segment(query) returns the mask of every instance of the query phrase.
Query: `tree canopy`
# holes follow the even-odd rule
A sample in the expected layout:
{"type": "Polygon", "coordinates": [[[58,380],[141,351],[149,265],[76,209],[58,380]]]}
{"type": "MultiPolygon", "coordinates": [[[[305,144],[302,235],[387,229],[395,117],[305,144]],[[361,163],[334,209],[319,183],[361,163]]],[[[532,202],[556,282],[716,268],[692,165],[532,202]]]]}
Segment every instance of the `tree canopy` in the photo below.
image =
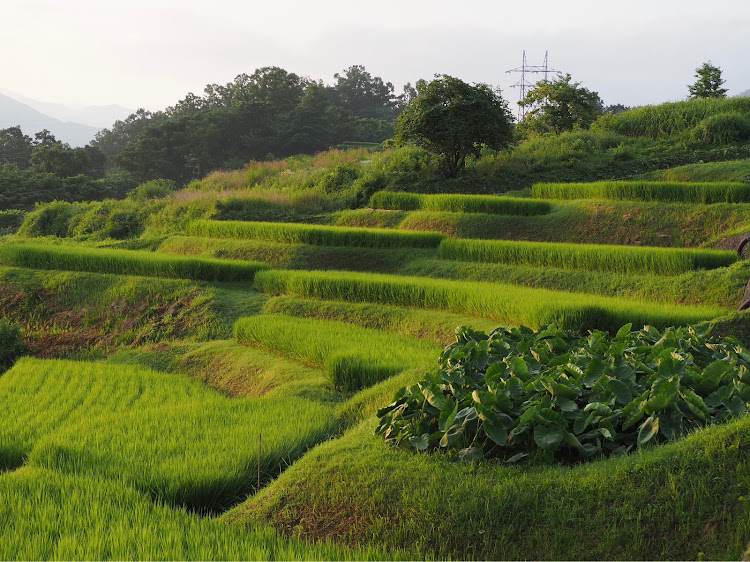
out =
{"type": "Polygon", "coordinates": [[[692,85],[688,85],[690,99],[705,98],[726,98],[727,89],[720,87],[726,82],[722,78],[722,73],[720,68],[713,65],[708,61],[695,69],[695,76],[696,80],[692,85]]]}
{"type": "Polygon", "coordinates": [[[581,86],[579,82],[573,82],[570,73],[552,80],[542,80],[537,83],[535,88],[529,91],[519,104],[529,109],[526,113],[521,125],[522,130],[540,133],[559,133],[577,128],[588,128],[603,112],[603,103],[597,92],[593,92],[581,86]]]}
{"type": "Polygon", "coordinates": [[[399,116],[396,131],[396,141],[402,144],[411,142],[441,156],[447,178],[454,177],[464,168],[467,156],[472,155],[478,156],[482,145],[497,149],[507,146],[512,139],[512,119],[506,102],[500,94],[485,84],[471,85],[449,75],[437,75],[430,83],[420,82],[417,89],[417,95],[399,116]]]}

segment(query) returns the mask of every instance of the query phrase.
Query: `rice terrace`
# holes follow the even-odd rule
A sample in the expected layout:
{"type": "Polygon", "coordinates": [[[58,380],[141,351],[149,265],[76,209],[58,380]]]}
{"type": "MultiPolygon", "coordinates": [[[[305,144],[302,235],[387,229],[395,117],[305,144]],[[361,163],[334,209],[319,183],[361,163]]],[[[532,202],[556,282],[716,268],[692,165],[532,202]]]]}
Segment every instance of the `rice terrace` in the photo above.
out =
{"type": "MultiPolygon", "coordinates": [[[[347,105],[345,75],[333,88],[269,66],[160,112],[136,114],[102,131],[86,149],[4,128],[0,138],[0,560],[87,560],[311,560],[593,560],[748,559],[750,550],[750,279],[750,97],[692,95],[690,100],[633,108],[605,107],[597,95],[564,77],[539,82],[523,120],[515,120],[499,92],[443,75],[419,83],[410,97],[368,95],[368,106],[347,105]],[[558,87],[591,107],[544,112],[558,101],[558,87]],[[60,165],[84,154],[88,164],[68,174],[60,165]],[[98,154],[107,171],[93,169],[98,154]],[[279,87],[271,101],[260,95],[279,87]]],[[[383,84],[355,65],[347,76],[383,84]]]]}

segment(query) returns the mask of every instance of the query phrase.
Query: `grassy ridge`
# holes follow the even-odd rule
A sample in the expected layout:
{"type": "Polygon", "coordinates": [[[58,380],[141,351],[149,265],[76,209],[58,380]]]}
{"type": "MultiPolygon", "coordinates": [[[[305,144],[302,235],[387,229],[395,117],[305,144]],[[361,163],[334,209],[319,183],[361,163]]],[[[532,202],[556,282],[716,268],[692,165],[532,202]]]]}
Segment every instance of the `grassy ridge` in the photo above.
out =
{"type": "Polygon", "coordinates": [[[28,454],[29,464],[62,472],[97,475],[126,482],[162,501],[202,511],[226,508],[254,490],[257,484],[258,432],[264,434],[260,468],[264,482],[278,474],[282,468],[309,448],[337,431],[334,408],[298,398],[230,399],[192,380],[128,366],[24,359],[0,379],[0,407],[7,417],[1,429],[3,436],[0,455],[6,466],[15,466],[28,454]]]}
{"type": "Polygon", "coordinates": [[[377,303],[401,306],[440,309],[480,316],[506,324],[538,327],[552,323],[564,328],[577,331],[596,328],[613,332],[630,321],[635,325],[652,324],[658,327],[688,324],[715,318],[728,312],[724,309],[713,307],[686,307],[572,293],[568,293],[489,283],[471,283],[402,276],[335,272],[267,271],[257,274],[255,284],[259,290],[272,294],[285,294],[303,297],[377,303]]]}
{"type": "Polygon", "coordinates": [[[524,265],[528,264],[547,267],[631,273],[638,272],[661,275],[674,275],[697,269],[711,269],[728,266],[738,260],[737,252],[725,251],[605,245],[546,243],[536,242],[445,239],[439,247],[440,257],[446,259],[524,265]]]}
{"type": "Polygon", "coordinates": [[[439,211],[469,213],[483,213],[509,215],[539,215],[549,213],[553,207],[549,203],[521,198],[505,197],[486,195],[454,194],[419,194],[402,192],[382,191],[373,194],[370,200],[370,207],[374,209],[382,209],[408,211],[419,210],[439,211]]]}
{"type": "Polygon", "coordinates": [[[750,262],[742,261],[725,268],[695,271],[669,276],[570,270],[556,268],[433,259],[414,259],[398,273],[404,275],[450,279],[464,281],[496,282],[569,292],[583,292],[600,295],[687,305],[710,305],[734,310],[741,301],[750,273],[750,262]]]}
{"type": "Polygon", "coordinates": [[[544,199],[598,199],[671,202],[712,204],[717,203],[750,203],[750,184],[738,182],[680,182],[638,181],[602,181],[589,183],[537,183],[532,186],[532,197],[544,199]]]}
{"type": "Polygon", "coordinates": [[[426,367],[437,361],[441,347],[424,341],[333,321],[272,315],[261,315],[238,320],[235,327],[237,340],[242,343],[278,352],[298,361],[325,368],[334,386],[349,391],[357,390],[369,386],[409,368],[426,367]]]}
{"type": "Polygon", "coordinates": [[[434,232],[405,232],[386,229],[352,228],[301,224],[297,223],[279,223],[201,220],[190,223],[186,233],[194,236],[226,238],[254,239],[284,243],[299,243],[329,246],[356,246],[376,248],[396,248],[403,247],[432,248],[437,247],[444,236],[434,232]]]}
{"type": "Polygon", "coordinates": [[[0,261],[7,265],[40,269],[48,269],[156,277],[179,278],[208,281],[251,281],[258,270],[267,269],[267,265],[257,262],[245,262],[208,258],[196,258],[174,255],[156,254],[151,252],[57,246],[25,243],[0,245],[0,261]]]}
{"type": "Polygon", "coordinates": [[[227,525],[220,521],[173,509],[152,501],[148,496],[119,483],[98,478],[63,474],[40,469],[26,468],[0,476],[0,559],[7,560],[347,560],[383,560],[394,556],[381,549],[363,548],[350,549],[329,543],[314,544],[281,536],[269,528],[239,528],[227,525]]]}
{"type": "Polygon", "coordinates": [[[296,533],[308,538],[333,537],[348,544],[414,548],[416,558],[496,560],[685,560],[708,559],[741,559],[750,531],[746,497],[750,484],[750,417],[744,416],[736,421],[697,432],[682,440],[637,454],[574,466],[519,468],[500,463],[460,464],[438,455],[419,455],[386,446],[372,434],[374,423],[367,423],[340,439],[318,447],[255,497],[223,517],[229,522],[270,524],[284,533],[296,533]],[[354,529],[349,523],[354,518],[359,522],[354,529]]]}

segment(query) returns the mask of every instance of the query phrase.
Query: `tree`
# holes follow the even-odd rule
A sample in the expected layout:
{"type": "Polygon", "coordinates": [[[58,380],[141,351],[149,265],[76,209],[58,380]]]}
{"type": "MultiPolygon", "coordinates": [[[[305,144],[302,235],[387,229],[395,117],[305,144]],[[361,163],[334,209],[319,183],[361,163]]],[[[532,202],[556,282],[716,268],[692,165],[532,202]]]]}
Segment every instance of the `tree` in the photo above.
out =
{"type": "Polygon", "coordinates": [[[441,156],[447,177],[455,177],[465,166],[466,157],[470,155],[479,156],[482,144],[497,150],[505,146],[512,140],[512,119],[505,100],[495,91],[485,84],[470,85],[456,78],[446,75],[438,75],[429,83],[419,82],[417,96],[398,118],[396,139],[399,144],[411,142],[441,156]]]}
{"type": "Polygon", "coordinates": [[[523,130],[544,133],[548,132],[559,133],[577,128],[588,128],[594,120],[603,113],[603,103],[598,94],[580,86],[579,82],[571,83],[571,74],[566,74],[551,81],[546,79],[537,82],[536,87],[528,92],[523,100],[518,103],[522,106],[531,108],[526,114],[521,126],[523,130]]]}
{"type": "Polygon", "coordinates": [[[0,166],[4,164],[14,164],[22,169],[28,167],[34,144],[32,139],[23,133],[20,126],[16,126],[0,130],[0,166]]]}
{"type": "Polygon", "coordinates": [[[334,74],[337,83],[332,87],[333,101],[357,117],[364,118],[393,118],[393,112],[397,102],[392,83],[383,81],[380,77],[373,77],[362,65],[354,65],[345,70],[343,74],[334,74]]]}
{"type": "Polygon", "coordinates": [[[689,93],[689,98],[693,99],[704,98],[725,98],[727,89],[720,86],[726,82],[722,78],[720,67],[711,65],[711,60],[699,66],[695,71],[696,82],[692,85],[688,85],[689,93]]]}

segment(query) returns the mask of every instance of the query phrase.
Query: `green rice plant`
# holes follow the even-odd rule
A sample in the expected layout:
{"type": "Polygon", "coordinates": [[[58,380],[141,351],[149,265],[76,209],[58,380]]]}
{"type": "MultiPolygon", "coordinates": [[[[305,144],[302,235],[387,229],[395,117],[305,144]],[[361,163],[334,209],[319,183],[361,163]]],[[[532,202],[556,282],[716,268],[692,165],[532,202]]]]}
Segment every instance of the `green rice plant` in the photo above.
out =
{"type": "Polygon", "coordinates": [[[508,215],[539,215],[549,213],[553,207],[548,203],[522,198],[517,198],[486,195],[454,194],[422,194],[386,191],[381,191],[372,195],[369,206],[375,209],[384,209],[408,211],[421,210],[472,213],[484,213],[508,215]]]}
{"type": "Polygon", "coordinates": [[[441,345],[447,345],[455,340],[455,331],[458,326],[468,326],[478,329],[492,329],[496,323],[479,318],[433,310],[424,310],[380,304],[361,303],[289,297],[276,297],[268,300],[263,309],[265,313],[339,321],[364,327],[432,341],[441,345]]]}
{"type": "Polygon", "coordinates": [[[444,259],[537,266],[625,273],[644,273],[660,275],[675,275],[698,269],[712,269],[729,266],[738,260],[737,252],[699,249],[665,248],[634,246],[553,243],[491,240],[444,239],[439,248],[440,257],[444,259]]]}
{"type": "Polygon", "coordinates": [[[26,456],[30,465],[68,473],[96,475],[123,481],[167,503],[205,512],[224,509],[256,489],[259,471],[263,482],[275,476],[289,463],[314,445],[337,431],[333,407],[294,397],[255,399],[231,399],[187,378],[124,365],[110,365],[54,360],[22,359],[0,379],[0,406],[6,417],[0,429],[0,457],[6,467],[18,466],[26,456]],[[258,451],[259,432],[262,436],[262,450],[258,451]]]}
{"type": "Polygon", "coordinates": [[[176,255],[167,255],[150,252],[20,243],[0,245],[0,261],[6,265],[39,269],[51,269],[127,275],[174,278],[184,278],[207,281],[252,281],[256,272],[269,267],[263,263],[207,258],[194,258],[176,255]]]}
{"type": "Polygon", "coordinates": [[[342,547],[329,542],[313,544],[302,540],[283,537],[267,526],[250,528],[228,525],[214,518],[203,517],[154,502],[146,495],[118,482],[90,476],[78,476],[34,468],[26,468],[0,476],[0,559],[7,560],[335,560],[383,560],[396,556],[382,549],[342,547]]]}
{"type": "Polygon", "coordinates": [[[452,312],[474,315],[512,325],[527,325],[535,328],[552,323],[569,330],[582,331],[595,328],[612,331],[627,323],[654,325],[658,327],[689,324],[725,315],[728,311],[719,307],[701,306],[691,307],[541,289],[533,289],[504,284],[450,281],[417,277],[341,272],[264,271],[256,276],[255,287],[264,292],[315,298],[377,303],[400,306],[448,310],[452,312]]]}
{"type": "Polygon", "coordinates": [[[201,220],[192,222],[187,229],[187,234],[195,236],[223,238],[246,238],[285,243],[300,243],[333,246],[358,246],[380,248],[414,247],[421,248],[436,248],[444,237],[441,233],[427,232],[403,232],[386,229],[354,228],[287,223],[254,222],[244,221],[215,221],[201,220]]]}
{"type": "Polygon", "coordinates": [[[750,184],[737,182],[661,182],[639,181],[604,181],[588,183],[537,183],[532,188],[532,196],[537,198],[554,199],[601,199],[713,204],[714,203],[750,203],[750,184]]]}
{"type": "Polygon", "coordinates": [[[241,343],[277,352],[309,365],[325,368],[334,386],[350,392],[367,387],[409,368],[426,367],[435,362],[441,346],[416,339],[338,322],[306,318],[297,318],[275,315],[259,315],[238,320],[235,326],[236,339],[241,343]]]}

